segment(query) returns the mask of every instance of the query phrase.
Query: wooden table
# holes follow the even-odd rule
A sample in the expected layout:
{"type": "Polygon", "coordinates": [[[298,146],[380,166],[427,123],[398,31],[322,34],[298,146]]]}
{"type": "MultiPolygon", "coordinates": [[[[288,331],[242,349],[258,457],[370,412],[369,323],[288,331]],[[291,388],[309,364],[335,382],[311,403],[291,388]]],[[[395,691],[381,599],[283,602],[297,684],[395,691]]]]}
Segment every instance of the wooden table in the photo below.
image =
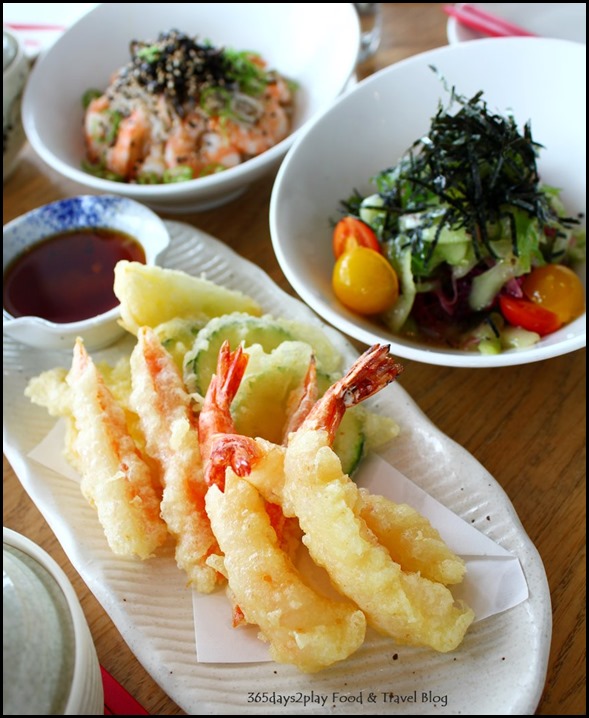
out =
{"type": "MultiPolygon", "coordinates": [[[[445,368],[406,361],[402,384],[433,422],[480,461],[505,489],[544,562],[552,595],[554,628],[546,685],[537,713],[542,715],[581,715],[586,711],[585,664],[585,355],[584,349],[561,357],[534,364],[490,370],[445,368]]],[[[137,661],[107,615],[71,565],[46,522],[26,494],[6,459],[4,463],[4,525],[29,537],[50,553],[64,569],[76,589],[93,635],[100,663],[118,679],[151,714],[180,715],[184,713],[168,698],[137,661]]],[[[180,218],[214,236],[263,268],[284,290],[292,292],[275,259],[269,234],[268,213],[273,176],[262,180],[229,206],[180,218]]],[[[446,44],[445,19],[440,3],[385,3],[382,45],[376,56],[358,69],[362,77],[413,54],[446,44]]],[[[4,223],[35,207],[63,197],[84,193],[83,189],[47,168],[29,147],[24,148],[18,170],[4,186],[4,223]]]]}

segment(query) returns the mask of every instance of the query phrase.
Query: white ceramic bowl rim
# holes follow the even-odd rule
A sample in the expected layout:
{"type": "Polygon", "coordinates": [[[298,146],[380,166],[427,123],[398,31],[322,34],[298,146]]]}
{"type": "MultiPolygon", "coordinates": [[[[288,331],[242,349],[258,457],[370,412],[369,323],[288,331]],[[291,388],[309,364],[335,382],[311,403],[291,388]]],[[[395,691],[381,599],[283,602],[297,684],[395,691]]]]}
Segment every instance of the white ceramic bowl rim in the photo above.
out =
{"type": "Polygon", "coordinates": [[[5,67],[3,62],[3,82],[9,81],[14,73],[18,71],[21,58],[25,55],[24,47],[19,37],[5,28],[3,29],[4,36],[8,38],[12,52],[11,52],[8,62],[5,67]]]}

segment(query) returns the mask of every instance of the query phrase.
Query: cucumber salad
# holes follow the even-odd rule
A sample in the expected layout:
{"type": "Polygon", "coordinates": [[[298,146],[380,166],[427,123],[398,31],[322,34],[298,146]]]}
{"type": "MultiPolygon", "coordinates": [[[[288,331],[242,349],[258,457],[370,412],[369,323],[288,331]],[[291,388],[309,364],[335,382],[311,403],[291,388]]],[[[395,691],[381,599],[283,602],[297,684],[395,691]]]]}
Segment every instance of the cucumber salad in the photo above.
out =
{"type": "Polygon", "coordinates": [[[513,116],[492,113],[480,92],[468,99],[451,91],[447,107],[440,103],[427,134],[415,141],[396,166],[386,169],[372,179],[376,192],[365,197],[357,192],[341,202],[343,217],[336,222],[333,235],[334,267],[332,281],[336,297],[352,311],[377,318],[394,333],[448,347],[491,353],[528,346],[584,313],[584,287],[571,267],[585,258],[585,232],[578,217],[567,216],[557,188],[541,184],[536,163],[542,146],[533,139],[529,121],[520,133],[513,116]]]}

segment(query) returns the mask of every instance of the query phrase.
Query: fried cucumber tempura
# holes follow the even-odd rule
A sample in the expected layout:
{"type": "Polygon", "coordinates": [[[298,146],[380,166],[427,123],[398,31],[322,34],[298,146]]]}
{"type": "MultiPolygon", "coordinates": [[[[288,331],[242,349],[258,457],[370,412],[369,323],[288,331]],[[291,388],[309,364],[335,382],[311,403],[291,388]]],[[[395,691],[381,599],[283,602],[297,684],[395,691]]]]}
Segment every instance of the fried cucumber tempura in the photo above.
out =
{"type": "Polygon", "coordinates": [[[148,454],[156,460],[160,468],[163,491],[161,514],[176,542],[175,561],[188,575],[190,584],[203,593],[210,593],[225,579],[206,563],[207,556],[219,550],[205,510],[204,499],[207,488],[204,480],[196,420],[190,406],[190,399],[174,360],[162,346],[155,332],[147,327],[139,329],[137,343],[131,355],[132,390],[130,400],[131,405],[138,415],[148,454]]]}
{"type": "Polygon", "coordinates": [[[167,528],[160,516],[160,497],[159,488],[150,468],[141,455],[128,430],[123,409],[117,404],[79,338],[74,348],[72,365],[66,380],[72,390],[72,410],[77,432],[74,442],[74,449],[78,455],[82,476],[81,489],[84,496],[96,509],[110,547],[117,555],[136,556],[146,559],[168,540],[167,528]]]}
{"type": "Polygon", "coordinates": [[[231,591],[248,623],[259,625],[262,639],[269,643],[270,654],[275,661],[293,664],[305,672],[315,672],[348,657],[363,643],[366,623],[364,614],[352,603],[343,599],[338,601],[322,596],[306,584],[286,554],[278,545],[278,541],[265,508],[264,500],[254,487],[228,470],[223,493],[216,485],[211,486],[206,497],[206,506],[214,531],[224,555],[224,564],[231,591]]]}

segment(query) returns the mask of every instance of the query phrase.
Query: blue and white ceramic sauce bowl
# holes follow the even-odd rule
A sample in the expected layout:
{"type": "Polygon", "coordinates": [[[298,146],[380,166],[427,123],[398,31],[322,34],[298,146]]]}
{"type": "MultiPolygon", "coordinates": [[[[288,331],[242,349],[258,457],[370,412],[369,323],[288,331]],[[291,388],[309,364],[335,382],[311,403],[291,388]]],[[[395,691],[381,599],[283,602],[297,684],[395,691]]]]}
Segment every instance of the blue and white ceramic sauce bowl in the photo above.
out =
{"type": "Polygon", "coordinates": [[[111,195],[87,195],[68,198],[38,208],[9,222],[3,229],[3,331],[5,336],[38,349],[70,351],[79,335],[88,350],[96,350],[114,343],[124,332],[119,323],[119,304],[113,292],[114,267],[119,260],[139,261],[149,265],[157,264],[160,256],[169,244],[169,234],[165,224],[152,210],[133,200],[111,195]]]}

